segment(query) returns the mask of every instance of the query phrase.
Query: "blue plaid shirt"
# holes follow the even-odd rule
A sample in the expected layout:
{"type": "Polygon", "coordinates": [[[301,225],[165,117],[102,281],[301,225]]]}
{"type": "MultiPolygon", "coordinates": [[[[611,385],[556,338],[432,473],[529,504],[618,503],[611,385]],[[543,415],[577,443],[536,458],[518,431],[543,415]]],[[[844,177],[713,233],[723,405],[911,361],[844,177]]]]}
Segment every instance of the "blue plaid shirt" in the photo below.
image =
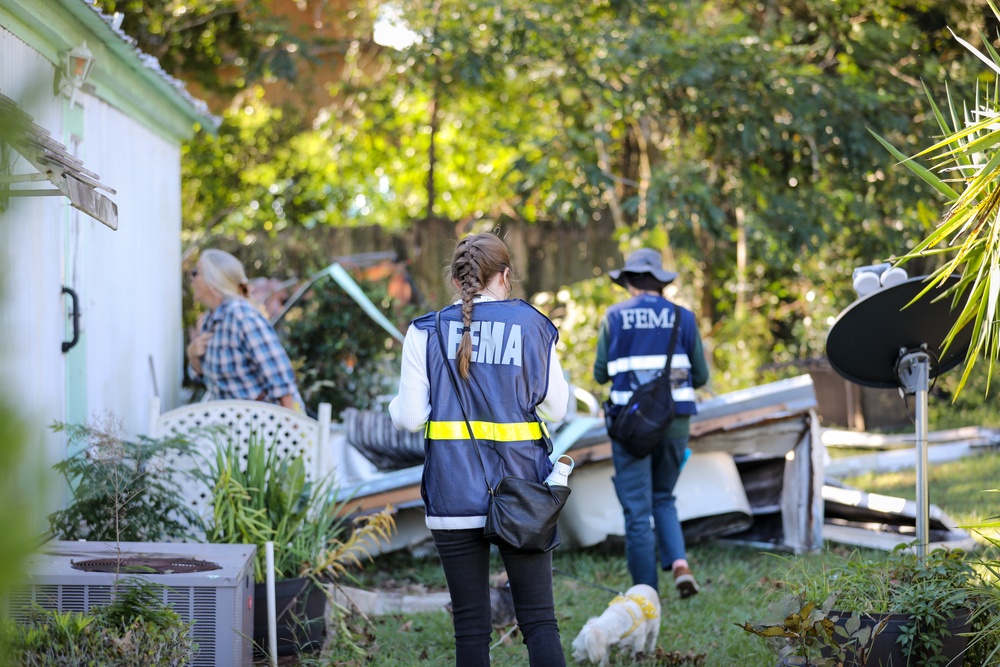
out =
{"type": "Polygon", "coordinates": [[[204,318],[200,332],[212,332],[202,361],[202,377],[207,389],[206,399],[239,399],[264,400],[275,404],[281,396],[292,395],[298,404],[302,405],[290,360],[270,324],[260,312],[244,299],[232,298],[226,300],[204,318]]]}

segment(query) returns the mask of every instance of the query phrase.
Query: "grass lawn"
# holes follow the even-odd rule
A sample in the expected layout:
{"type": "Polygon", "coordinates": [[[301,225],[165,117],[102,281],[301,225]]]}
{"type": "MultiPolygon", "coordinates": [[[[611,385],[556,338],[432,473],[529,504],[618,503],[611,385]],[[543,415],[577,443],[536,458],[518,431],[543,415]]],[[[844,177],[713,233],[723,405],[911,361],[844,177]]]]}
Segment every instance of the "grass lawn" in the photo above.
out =
{"type": "MultiPolygon", "coordinates": [[[[668,573],[661,576],[662,622],[657,653],[638,661],[615,655],[610,664],[644,667],[683,665],[772,667],[776,660],[760,639],[743,631],[735,624],[759,617],[769,601],[781,596],[780,582],[790,567],[821,568],[824,563],[850,552],[850,548],[829,544],[821,553],[795,556],[717,542],[690,546],[689,559],[703,589],[700,594],[684,602],[675,596],[668,573]]],[[[342,646],[321,657],[316,654],[281,664],[408,667],[420,664],[448,666],[454,663],[452,628],[447,612],[350,619],[361,654],[342,646]]],[[[930,502],[939,506],[961,525],[1000,514],[1000,496],[982,492],[1000,486],[1000,452],[993,453],[932,467],[930,478],[930,502]]],[[[617,590],[630,586],[621,543],[616,540],[589,549],[555,552],[554,567],[567,574],[617,590]]],[[[556,606],[567,663],[572,664],[570,644],[588,618],[602,612],[612,595],[557,572],[554,579],[556,606]]],[[[358,574],[361,587],[380,588],[420,585],[435,590],[445,590],[443,574],[436,558],[419,559],[400,553],[383,556],[358,574]]],[[[845,480],[850,484],[869,491],[913,499],[916,495],[913,471],[845,480]]],[[[528,665],[527,654],[519,636],[497,645],[492,652],[492,664],[497,667],[528,665]]],[[[495,572],[503,569],[497,558],[495,572]]]]}

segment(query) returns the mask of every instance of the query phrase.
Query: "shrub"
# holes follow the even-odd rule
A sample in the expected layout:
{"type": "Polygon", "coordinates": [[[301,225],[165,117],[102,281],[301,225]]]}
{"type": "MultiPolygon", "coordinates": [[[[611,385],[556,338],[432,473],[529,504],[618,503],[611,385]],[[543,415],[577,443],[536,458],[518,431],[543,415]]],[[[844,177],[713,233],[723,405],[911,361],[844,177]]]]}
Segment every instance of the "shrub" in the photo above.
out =
{"type": "Polygon", "coordinates": [[[264,543],[274,542],[274,571],[277,578],[308,576],[333,580],[343,571],[346,563],[358,563],[358,555],[367,553],[367,547],[388,539],[394,526],[390,508],[355,523],[348,516],[346,502],[339,499],[331,476],[315,481],[307,480],[304,461],[300,455],[288,457],[281,455],[276,439],[269,444],[256,430],[247,437],[245,456],[231,437],[216,448],[214,458],[207,461],[199,476],[212,490],[212,506],[201,522],[207,541],[213,543],[246,543],[258,545],[255,576],[257,582],[264,582],[266,569],[264,543]]]}
{"type": "Polygon", "coordinates": [[[49,515],[50,529],[58,538],[68,540],[156,542],[185,536],[197,518],[188,507],[174,479],[180,473],[167,462],[180,455],[191,453],[193,445],[181,437],[153,439],[142,436],[135,440],[125,439],[121,422],[109,415],[103,419],[84,425],[54,424],[53,429],[66,432],[71,455],[53,467],[66,480],[72,494],[67,507],[49,515]]]}
{"type": "MultiPolygon", "coordinates": [[[[321,402],[331,403],[334,416],[349,407],[364,409],[374,407],[378,396],[395,392],[398,373],[397,347],[391,336],[367,315],[349,295],[331,280],[317,282],[307,297],[293,307],[279,324],[278,331],[290,357],[296,365],[299,388],[308,407],[314,411],[321,402]]],[[[361,285],[374,304],[388,301],[385,287],[366,283],[361,285]]]]}
{"type": "Polygon", "coordinates": [[[885,557],[867,558],[857,551],[837,566],[825,570],[818,576],[798,567],[790,570],[787,583],[793,591],[820,599],[835,595],[837,610],[867,614],[907,614],[911,619],[902,626],[898,642],[904,654],[926,665],[944,665],[944,641],[949,633],[949,623],[957,615],[975,610],[981,603],[988,587],[974,565],[974,559],[960,549],[932,549],[922,556],[913,551],[915,544],[898,546],[885,557]]]}
{"type": "Polygon", "coordinates": [[[17,623],[10,619],[0,620],[0,643],[6,647],[9,657],[2,661],[3,667],[26,665],[41,667],[81,667],[93,665],[114,665],[118,667],[173,667],[190,663],[196,647],[191,640],[191,624],[185,622],[161,600],[158,587],[134,578],[119,586],[112,604],[85,612],[62,612],[44,609],[36,605],[25,611],[23,619],[17,623]]]}

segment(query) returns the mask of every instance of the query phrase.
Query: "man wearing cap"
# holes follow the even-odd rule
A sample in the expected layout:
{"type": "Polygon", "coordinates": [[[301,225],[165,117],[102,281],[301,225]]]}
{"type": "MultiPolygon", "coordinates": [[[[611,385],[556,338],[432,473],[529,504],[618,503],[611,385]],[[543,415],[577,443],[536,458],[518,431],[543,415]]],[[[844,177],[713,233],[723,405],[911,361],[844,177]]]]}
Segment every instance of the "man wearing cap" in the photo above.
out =
{"type": "Polygon", "coordinates": [[[613,281],[628,291],[629,299],[608,308],[601,324],[593,375],[600,384],[611,381],[610,402],[615,407],[624,406],[636,388],[662,375],[667,358],[667,350],[673,327],[679,327],[670,372],[675,415],[656,450],[646,457],[634,457],[621,443],[611,440],[615,471],[614,486],[625,515],[627,564],[634,584],[647,584],[658,590],[657,551],[663,570],[673,572],[674,584],[681,598],[689,598],[700,590],[687,561],[684,539],[675,506],[674,489],[687,451],[690,416],[696,413],[695,389],[708,383],[709,372],[694,313],[664,298],[663,291],[678,275],[663,268],[660,252],[645,248],[632,252],[621,269],[608,272],[613,281]]]}

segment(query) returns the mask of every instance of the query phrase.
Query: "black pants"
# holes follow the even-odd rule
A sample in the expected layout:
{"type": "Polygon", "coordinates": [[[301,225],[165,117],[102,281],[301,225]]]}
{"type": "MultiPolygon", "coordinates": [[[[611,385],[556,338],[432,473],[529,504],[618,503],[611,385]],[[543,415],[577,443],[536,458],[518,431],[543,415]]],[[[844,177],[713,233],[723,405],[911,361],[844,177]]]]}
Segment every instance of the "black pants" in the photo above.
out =
{"type": "MultiPolygon", "coordinates": [[[[466,530],[433,530],[432,534],[447,580],[453,608],[457,667],[488,667],[492,628],[489,582],[490,543],[484,539],[482,529],[466,530]]],[[[499,548],[509,581],[518,625],[528,649],[531,667],[565,667],[565,661],[554,610],[551,553],[531,554],[499,548]]]]}

